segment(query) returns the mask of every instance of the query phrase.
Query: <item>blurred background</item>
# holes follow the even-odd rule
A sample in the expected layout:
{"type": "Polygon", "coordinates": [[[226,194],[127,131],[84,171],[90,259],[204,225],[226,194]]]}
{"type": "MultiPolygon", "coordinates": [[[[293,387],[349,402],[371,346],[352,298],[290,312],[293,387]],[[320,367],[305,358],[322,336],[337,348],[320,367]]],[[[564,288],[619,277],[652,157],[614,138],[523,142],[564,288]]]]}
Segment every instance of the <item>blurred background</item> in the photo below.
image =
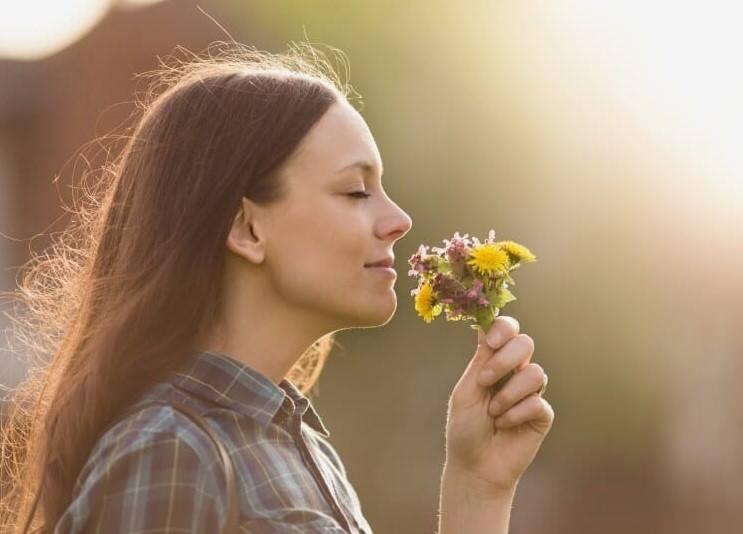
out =
{"type": "MultiPolygon", "coordinates": [[[[502,312],[516,317],[537,346],[533,357],[550,375],[547,397],[557,413],[553,429],[519,485],[511,519],[511,533],[688,533],[731,532],[743,528],[743,310],[743,102],[741,8],[735,3],[549,1],[319,1],[169,0],[2,1],[0,38],[0,290],[14,289],[18,267],[49,244],[48,233],[63,229],[79,170],[74,155],[85,144],[115,127],[133,111],[134,74],[152,69],[179,44],[196,52],[227,35],[196,6],[208,12],[240,42],[274,52],[285,52],[289,41],[307,39],[342,49],[350,61],[350,82],[363,98],[363,112],[385,161],[385,190],[415,220],[413,230],[396,246],[398,311],[387,327],[341,332],[313,400],[329,429],[372,527],[381,534],[435,532],[448,396],[475,350],[477,334],[462,323],[447,323],[443,316],[428,326],[415,314],[409,292],[415,286],[405,261],[422,243],[439,246],[456,231],[484,238],[492,227],[498,239],[513,239],[533,250],[538,260],[515,273],[517,299],[502,312]]],[[[13,387],[24,375],[22,356],[4,348],[0,362],[0,383],[13,387]]]]}

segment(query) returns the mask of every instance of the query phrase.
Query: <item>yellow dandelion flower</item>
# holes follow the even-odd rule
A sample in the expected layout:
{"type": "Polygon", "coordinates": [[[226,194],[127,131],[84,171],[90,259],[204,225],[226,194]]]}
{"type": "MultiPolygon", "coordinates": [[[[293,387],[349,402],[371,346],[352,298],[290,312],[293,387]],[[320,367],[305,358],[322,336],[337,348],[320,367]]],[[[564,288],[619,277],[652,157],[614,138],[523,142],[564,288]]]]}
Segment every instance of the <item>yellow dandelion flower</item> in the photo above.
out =
{"type": "Polygon", "coordinates": [[[513,241],[501,241],[496,244],[518,259],[517,261],[533,262],[537,259],[534,254],[527,248],[513,241]]]}
{"type": "Polygon", "coordinates": [[[504,272],[510,267],[509,257],[506,251],[502,249],[497,245],[488,243],[473,248],[471,255],[472,259],[467,262],[475,269],[485,275],[491,275],[499,271],[504,272]]]}
{"type": "Polygon", "coordinates": [[[433,290],[430,284],[424,281],[415,297],[415,308],[419,315],[428,323],[432,322],[434,317],[440,314],[442,308],[434,306],[434,295],[433,290]]]}

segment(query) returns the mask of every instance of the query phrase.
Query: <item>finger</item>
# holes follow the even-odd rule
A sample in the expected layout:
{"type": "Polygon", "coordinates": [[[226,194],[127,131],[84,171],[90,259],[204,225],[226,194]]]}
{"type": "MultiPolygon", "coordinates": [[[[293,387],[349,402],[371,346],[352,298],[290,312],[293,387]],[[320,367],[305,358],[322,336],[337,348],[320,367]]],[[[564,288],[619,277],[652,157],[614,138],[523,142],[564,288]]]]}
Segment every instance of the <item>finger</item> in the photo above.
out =
{"type": "MultiPolygon", "coordinates": [[[[519,334],[520,326],[518,320],[510,316],[497,316],[491,327],[485,335],[485,341],[492,350],[500,349],[507,341],[519,334]]],[[[481,328],[478,332],[482,333],[481,328]]]]}
{"type": "Polygon", "coordinates": [[[539,396],[543,395],[546,389],[546,387],[548,383],[549,378],[547,374],[545,374],[544,378],[544,382],[540,389],[537,393],[539,396]]]}
{"type": "Polygon", "coordinates": [[[476,353],[473,359],[473,366],[472,370],[477,375],[481,369],[493,355],[494,351],[499,349],[507,342],[519,333],[519,323],[515,318],[508,316],[497,316],[487,332],[484,332],[480,327],[477,330],[478,343],[476,353]]]}
{"type": "Polygon", "coordinates": [[[541,388],[547,381],[546,374],[541,366],[536,363],[530,363],[523,369],[519,371],[510,379],[506,383],[503,388],[494,394],[489,404],[489,412],[491,416],[496,417],[507,411],[517,403],[528,396],[539,392],[541,388]]]}
{"type": "Polygon", "coordinates": [[[540,432],[546,432],[551,425],[554,419],[554,412],[548,401],[536,395],[530,395],[494,420],[494,423],[497,428],[510,428],[527,423],[533,426],[540,432]]]}
{"type": "Polygon", "coordinates": [[[518,321],[507,316],[498,316],[486,334],[478,327],[478,343],[476,351],[456,385],[452,394],[451,401],[457,404],[466,405],[471,405],[486,399],[490,392],[479,386],[477,378],[482,369],[493,356],[494,350],[489,343],[493,343],[497,346],[505,342],[518,332],[518,321]],[[501,342],[504,337],[508,339],[501,342]]]}
{"type": "Polygon", "coordinates": [[[495,383],[513,369],[522,369],[528,364],[534,352],[534,342],[532,338],[526,334],[519,334],[507,342],[501,349],[497,350],[494,354],[482,367],[478,375],[478,382],[482,387],[487,387],[495,383]]]}

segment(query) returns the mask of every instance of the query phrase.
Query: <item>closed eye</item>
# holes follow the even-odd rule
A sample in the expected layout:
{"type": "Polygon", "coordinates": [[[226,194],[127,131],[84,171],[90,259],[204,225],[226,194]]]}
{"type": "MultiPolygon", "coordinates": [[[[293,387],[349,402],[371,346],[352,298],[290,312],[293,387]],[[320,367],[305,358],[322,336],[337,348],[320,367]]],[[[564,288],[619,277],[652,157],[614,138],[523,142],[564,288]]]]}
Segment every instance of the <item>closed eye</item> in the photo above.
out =
{"type": "Polygon", "coordinates": [[[358,199],[362,199],[367,198],[371,196],[371,194],[369,194],[364,191],[356,191],[358,192],[349,193],[347,196],[358,199]]]}

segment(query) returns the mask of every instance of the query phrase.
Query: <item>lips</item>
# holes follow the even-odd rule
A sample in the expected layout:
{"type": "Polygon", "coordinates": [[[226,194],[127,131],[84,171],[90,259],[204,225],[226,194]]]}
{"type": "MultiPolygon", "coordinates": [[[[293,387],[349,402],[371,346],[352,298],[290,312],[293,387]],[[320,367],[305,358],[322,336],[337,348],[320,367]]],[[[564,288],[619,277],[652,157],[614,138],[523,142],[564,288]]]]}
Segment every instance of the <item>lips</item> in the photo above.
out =
{"type": "Polygon", "coordinates": [[[365,264],[365,267],[388,267],[392,268],[394,265],[394,257],[387,257],[371,263],[365,264]]]}

